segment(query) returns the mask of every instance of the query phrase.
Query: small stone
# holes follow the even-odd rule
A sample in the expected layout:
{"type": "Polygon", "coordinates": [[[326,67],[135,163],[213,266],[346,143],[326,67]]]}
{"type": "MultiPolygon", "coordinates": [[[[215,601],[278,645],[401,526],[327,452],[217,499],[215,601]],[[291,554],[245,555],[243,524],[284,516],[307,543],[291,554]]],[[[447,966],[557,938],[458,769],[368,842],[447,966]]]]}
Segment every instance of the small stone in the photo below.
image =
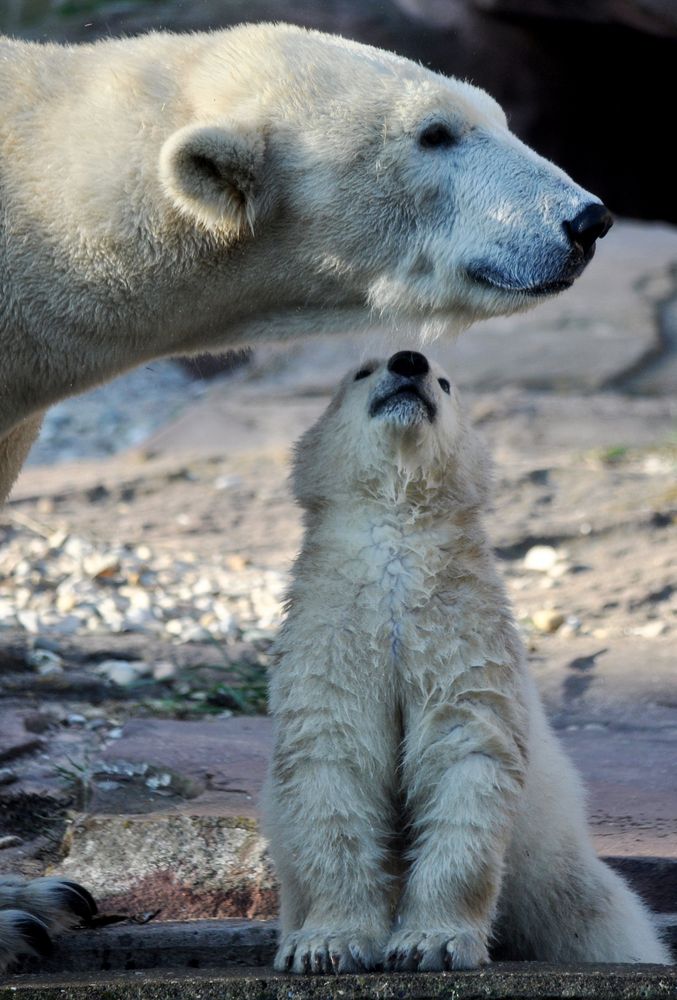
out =
{"type": "Polygon", "coordinates": [[[59,618],[50,625],[51,631],[55,632],[61,635],[72,635],[76,633],[82,628],[84,624],[81,618],[75,615],[66,615],[65,617],[59,618]]]}
{"type": "Polygon", "coordinates": [[[247,560],[242,555],[233,553],[226,556],[224,561],[227,568],[234,572],[241,572],[247,567],[247,560]]]}
{"type": "Polygon", "coordinates": [[[0,769],[0,786],[12,784],[18,780],[18,776],[14,771],[9,768],[4,767],[0,769]]]}
{"type": "Polygon", "coordinates": [[[26,661],[28,665],[34,667],[40,675],[63,673],[63,662],[61,656],[54,652],[43,648],[35,648],[26,653],[26,661]]]}
{"type": "Polygon", "coordinates": [[[67,533],[64,531],[57,531],[48,537],[48,545],[51,550],[58,550],[62,548],[68,537],[67,533]]]}
{"type": "Polygon", "coordinates": [[[211,640],[211,634],[204,628],[196,624],[192,624],[184,630],[181,635],[182,642],[205,642],[211,640]]]}
{"type": "Polygon", "coordinates": [[[87,723],[87,728],[91,730],[96,731],[103,728],[107,725],[107,720],[103,717],[96,717],[91,719],[87,723]]]}
{"type": "Polygon", "coordinates": [[[7,835],[5,836],[0,836],[0,850],[8,849],[13,847],[20,846],[23,842],[20,837],[13,835],[7,835]]]}
{"type": "Polygon", "coordinates": [[[74,609],[76,602],[76,594],[71,590],[59,590],[57,594],[56,603],[56,609],[61,614],[67,614],[74,609]]]}
{"type": "Polygon", "coordinates": [[[667,629],[667,624],[663,621],[657,620],[649,622],[642,626],[637,627],[633,630],[633,634],[646,638],[656,638],[665,633],[667,629]]]}
{"type": "Polygon", "coordinates": [[[543,545],[538,545],[530,548],[525,555],[523,563],[525,569],[540,572],[548,572],[558,562],[559,556],[556,549],[551,546],[543,545]]]}
{"type": "Polygon", "coordinates": [[[42,515],[48,515],[54,513],[55,509],[55,501],[50,497],[42,497],[37,501],[36,508],[37,512],[42,515]]]}
{"type": "Polygon", "coordinates": [[[75,560],[81,560],[89,552],[91,547],[82,539],[76,536],[68,536],[62,546],[64,553],[75,560]]]}
{"type": "Polygon", "coordinates": [[[548,571],[548,576],[554,579],[557,579],[562,577],[571,571],[572,567],[571,563],[565,561],[561,561],[554,564],[548,571]]]}
{"type": "Polygon", "coordinates": [[[133,663],[123,660],[108,660],[100,662],[96,668],[96,672],[106,677],[114,683],[120,686],[127,686],[135,682],[139,676],[139,672],[133,663]]]}
{"type": "Polygon", "coordinates": [[[85,725],[87,721],[85,716],[81,714],[77,713],[70,713],[66,718],[66,723],[70,726],[76,726],[85,725]]]}
{"type": "Polygon", "coordinates": [[[117,781],[109,780],[105,780],[101,781],[98,781],[95,783],[98,790],[105,793],[105,792],[120,791],[121,785],[117,781]]]}
{"type": "Polygon", "coordinates": [[[95,579],[107,579],[116,576],[120,570],[120,563],[119,558],[113,554],[94,553],[85,557],[83,561],[83,568],[86,574],[95,579]]]}
{"type": "Polygon", "coordinates": [[[536,629],[545,633],[555,633],[564,623],[565,617],[562,613],[552,609],[544,609],[539,611],[534,612],[532,616],[532,621],[536,629]]]}
{"type": "Polygon", "coordinates": [[[16,611],[16,618],[19,623],[26,631],[34,634],[38,632],[39,628],[39,622],[37,613],[34,611],[26,610],[16,611]]]}
{"type": "Polygon", "coordinates": [[[159,661],[153,665],[152,671],[152,675],[155,680],[161,682],[171,680],[176,676],[177,670],[175,664],[168,661],[159,661]]]}
{"type": "Polygon", "coordinates": [[[237,486],[242,482],[241,478],[235,475],[219,475],[214,481],[214,488],[217,490],[225,490],[233,488],[237,486]]]}

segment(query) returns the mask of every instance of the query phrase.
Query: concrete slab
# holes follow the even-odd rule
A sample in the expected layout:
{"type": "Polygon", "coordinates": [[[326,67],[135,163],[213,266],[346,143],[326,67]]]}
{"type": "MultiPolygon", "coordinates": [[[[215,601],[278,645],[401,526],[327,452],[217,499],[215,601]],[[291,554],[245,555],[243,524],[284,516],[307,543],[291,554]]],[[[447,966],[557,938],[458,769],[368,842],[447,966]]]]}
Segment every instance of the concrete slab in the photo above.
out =
{"type": "MultiPolygon", "coordinates": [[[[232,966],[266,966],[272,963],[277,943],[278,921],[218,920],[200,920],[196,921],[151,923],[140,925],[127,923],[93,930],[83,930],[61,936],[52,956],[42,959],[25,959],[13,970],[20,975],[69,975],[107,971],[114,974],[127,970],[171,969],[175,971],[208,968],[223,969],[232,966]]],[[[663,931],[677,958],[677,916],[665,915],[662,920],[663,931]]]]}
{"type": "Polygon", "coordinates": [[[677,968],[662,966],[599,966],[555,967],[535,963],[507,964],[495,965],[481,971],[431,974],[378,974],[332,977],[323,976],[299,977],[273,974],[270,969],[230,969],[223,971],[208,970],[190,973],[105,973],[66,977],[16,977],[0,988],[0,1000],[160,1000],[184,1000],[187,996],[207,1000],[301,1000],[306,997],[327,1000],[403,1000],[478,1000],[561,1000],[661,1000],[674,997],[677,990],[677,968]]]}

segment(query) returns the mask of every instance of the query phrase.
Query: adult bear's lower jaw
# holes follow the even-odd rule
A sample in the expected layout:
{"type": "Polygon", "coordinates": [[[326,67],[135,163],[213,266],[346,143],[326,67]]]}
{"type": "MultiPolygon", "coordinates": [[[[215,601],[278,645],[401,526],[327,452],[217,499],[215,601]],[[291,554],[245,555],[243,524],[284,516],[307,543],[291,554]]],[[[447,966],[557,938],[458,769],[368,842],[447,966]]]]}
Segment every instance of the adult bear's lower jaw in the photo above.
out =
{"type": "Polygon", "coordinates": [[[594,255],[594,246],[584,257],[570,262],[558,271],[543,277],[537,276],[529,277],[517,282],[513,276],[505,275],[489,264],[481,263],[470,265],[466,270],[466,276],[472,284],[488,291],[512,297],[524,297],[528,299],[537,299],[550,297],[568,289],[583,272],[594,255]]]}

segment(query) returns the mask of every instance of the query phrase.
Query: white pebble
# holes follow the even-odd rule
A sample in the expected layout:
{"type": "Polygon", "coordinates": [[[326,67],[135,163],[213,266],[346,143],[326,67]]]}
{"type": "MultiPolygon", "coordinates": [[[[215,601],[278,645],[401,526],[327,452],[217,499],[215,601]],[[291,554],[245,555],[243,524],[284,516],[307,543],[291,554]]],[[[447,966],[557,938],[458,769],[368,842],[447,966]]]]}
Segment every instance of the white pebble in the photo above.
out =
{"type": "Polygon", "coordinates": [[[559,556],[556,549],[551,546],[543,545],[538,545],[530,548],[525,555],[523,563],[525,569],[540,572],[548,572],[557,563],[559,556]]]}

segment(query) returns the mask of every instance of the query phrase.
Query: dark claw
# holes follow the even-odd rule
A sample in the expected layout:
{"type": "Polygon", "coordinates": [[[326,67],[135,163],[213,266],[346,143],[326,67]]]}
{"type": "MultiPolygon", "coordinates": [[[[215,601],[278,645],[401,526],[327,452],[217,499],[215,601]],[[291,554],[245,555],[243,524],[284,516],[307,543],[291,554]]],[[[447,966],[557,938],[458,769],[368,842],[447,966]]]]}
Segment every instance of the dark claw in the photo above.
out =
{"type": "Polygon", "coordinates": [[[285,961],[285,971],[290,972],[293,964],[294,958],[294,951],[291,951],[287,957],[285,961]]]}
{"type": "Polygon", "coordinates": [[[332,972],[336,975],[339,973],[340,955],[336,953],[330,953],[330,960],[332,968],[332,972]]]}
{"type": "MultiPolygon", "coordinates": [[[[68,880],[62,880],[63,885],[68,886],[84,900],[87,905],[89,912],[89,919],[98,912],[97,904],[94,898],[88,890],[78,883],[68,880]]],[[[86,918],[72,905],[73,911],[84,920],[86,918]]]]}
{"type": "Polygon", "coordinates": [[[64,905],[68,907],[80,920],[84,924],[90,924],[93,915],[97,912],[96,904],[93,898],[89,893],[76,883],[67,882],[63,882],[53,890],[58,893],[64,905]]]}
{"type": "Polygon", "coordinates": [[[311,966],[310,957],[309,953],[305,953],[303,957],[303,970],[304,974],[309,975],[311,971],[311,966]]]}
{"type": "Polygon", "coordinates": [[[52,953],[53,947],[52,942],[49,936],[46,925],[40,920],[31,914],[27,913],[21,913],[14,921],[16,929],[31,950],[44,957],[48,956],[52,953]]]}

